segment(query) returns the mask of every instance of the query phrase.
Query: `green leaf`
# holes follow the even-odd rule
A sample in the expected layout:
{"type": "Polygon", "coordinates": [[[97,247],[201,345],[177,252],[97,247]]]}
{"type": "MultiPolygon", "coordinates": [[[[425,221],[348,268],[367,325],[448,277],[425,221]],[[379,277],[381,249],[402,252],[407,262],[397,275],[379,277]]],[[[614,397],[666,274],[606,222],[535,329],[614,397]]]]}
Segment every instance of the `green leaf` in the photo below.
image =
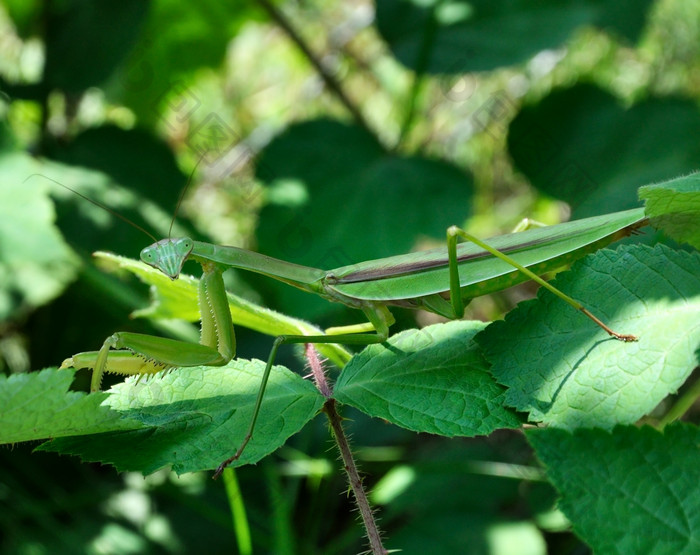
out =
{"type": "Polygon", "coordinates": [[[75,279],[79,262],[54,225],[55,215],[48,193],[51,183],[37,176],[25,182],[29,176],[46,170],[47,166],[37,162],[26,154],[19,153],[0,156],[0,321],[19,316],[57,297],[70,282],[75,279]]]}
{"type": "Polygon", "coordinates": [[[700,143],[696,140],[700,133],[700,114],[694,101],[679,98],[648,99],[626,109],[612,96],[590,85],[582,85],[566,90],[553,92],[536,105],[524,108],[511,123],[508,139],[508,148],[516,165],[537,188],[554,197],[564,200],[572,206],[575,219],[599,214],[602,206],[608,211],[637,207],[636,192],[640,184],[664,180],[669,176],[695,170],[700,156],[700,143]]]}
{"type": "MultiPolygon", "coordinates": [[[[166,213],[172,216],[178,197],[187,184],[187,177],[179,168],[172,149],[164,140],[141,128],[123,129],[113,125],[104,125],[86,129],[67,143],[51,144],[50,154],[53,159],[75,166],[89,167],[107,175],[115,182],[129,190],[135,195],[140,195],[140,203],[147,199],[166,209],[166,213]]],[[[147,220],[149,224],[154,226],[148,230],[156,228],[152,220],[147,220]]],[[[117,195],[112,191],[112,199],[117,195]]],[[[126,212],[121,215],[128,215],[132,212],[126,212]]],[[[117,207],[109,205],[113,210],[117,207]]]]}
{"type": "Polygon", "coordinates": [[[79,434],[92,434],[110,430],[132,429],[142,427],[138,421],[131,420],[101,404],[108,395],[104,393],[91,394],[69,391],[75,373],[73,369],[61,370],[53,368],[37,372],[22,374],[15,374],[8,377],[0,375],[0,444],[12,443],[79,434]]]}
{"type": "Polygon", "coordinates": [[[391,532],[387,547],[407,555],[444,554],[543,555],[547,553],[544,535],[526,511],[517,514],[502,511],[504,507],[524,506],[523,492],[530,496],[535,487],[542,486],[543,472],[538,468],[513,463],[515,454],[529,455],[527,445],[520,445],[519,434],[510,434],[507,451],[502,441],[490,439],[463,442],[447,441],[422,442],[417,446],[411,446],[410,456],[393,466],[373,486],[370,493],[372,502],[382,506],[383,521],[391,520],[391,532]]]}
{"type": "MultiPolygon", "coordinates": [[[[423,518],[415,518],[405,523],[405,519],[413,516],[413,512],[401,519],[404,524],[402,528],[392,533],[389,543],[396,551],[406,555],[416,555],[428,553],[466,553],[516,555],[543,555],[547,553],[547,545],[543,533],[533,521],[498,518],[499,509],[495,509],[492,514],[450,512],[425,514],[423,518]]],[[[432,496],[438,491],[454,492],[459,491],[469,491],[473,496],[474,489],[456,489],[454,480],[434,484],[437,489],[425,495],[432,496]]],[[[494,495],[492,491],[484,491],[482,499],[491,499],[494,495]]]]}
{"type": "MultiPolygon", "coordinates": [[[[109,253],[97,252],[95,257],[104,269],[112,272],[121,269],[131,272],[145,283],[151,285],[152,304],[148,307],[134,312],[132,317],[145,317],[153,319],[180,319],[192,322],[200,320],[198,290],[199,279],[182,273],[175,282],[161,272],[138,261],[109,253]]],[[[273,336],[288,334],[297,335],[310,335],[324,333],[320,329],[303,321],[260,306],[228,292],[229,305],[234,323],[273,336]]],[[[318,350],[337,365],[342,367],[351,355],[343,348],[337,345],[318,345],[318,350]]]]}
{"type": "Polygon", "coordinates": [[[586,307],[618,332],[637,334],[639,342],[623,343],[611,338],[590,320],[550,294],[540,292],[538,300],[522,303],[502,321],[493,323],[477,339],[493,366],[492,371],[498,382],[508,387],[506,403],[530,414],[528,419],[570,429],[589,426],[610,428],[619,423],[632,423],[648,413],[669,394],[677,390],[698,363],[697,354],[700,341],[700,254],[673,250],[661,244],[653,248],[642,246],[629,246],[600,251],[580,261],[569,271],[559,275],[553,285],[584,303],[586,307]]]}
{"type": "MultiPolygon", "coordinates": [[[[40,449],[78,455],[85,460],[109,463],[121,471],[140,471],[147,475],[169,465],[179,474],[216,468],[222,461],[234,454],[248,431],[265,364],[261,361],[237,359],[222,367],[197,367],[178,370],[146,380],[130,379],[112,389],[106,403],[127,418],[138,421],[143,427],[137,430],[62,438],[42,445],[40,449]]],[[[324,400],[312,384],[282,366],[274,366],[271,373],[252,440],[234,466],[255,463],[282,445],[316,415],[324,400]]]]}
{"type": "MultiPolygon", "coordinates": [[[[315,120],[292,126],[266,148],[257,169],[258,175],[270,185],[267,196],[268,204],[261,212],[258,233],[260,251],[274,257],[313,267],[328,269],[409,251],[415,246],[416,238],[425,235],[443,239],[448,226],[467,218],[472,191],[472,178],[463,170],[445,162],[419,157],[405,157],[386,152],[369,133],[359,127],[328,120],[315,120]]],[[[277,294],[282,301],[285,312],[313,317],[330,309],[327,301],[313,298],[284,286],[277,294]]]]}
{"type": "Polygon", "coordinates": [[[41,0],[4,0],[3,6],[15,27],[19,36],[25,39],[29,38],[35,33],[42,9],[41,0]]]}
{"type": "Polygon", "coordinates": [[[455,0],[444,2],[432,0],[377,0],[377,27],[396,58],[411,69],[433,73],[450,73],[483,71],[523,62],[542,50],[558,48],[581,26],[598,26],[612,31],[634,41],[642,30],[651,1],[627,0],[613,3],[602,0],[541,0],[537,2],[518,0],[494,2],[490,0],[455,0]]]}
{"type": "Polygon", "coordinates": [[[694,173],[664,182],[641,187],[639,191],[639,198],[646,201],[645,211],[654,226],[661,229],[675,240],[693,245],[696,249],[700,249],[700,173],[694,173]]]}
{"type": "Polygon", "coordinates": [[[101,83],[106,80],[123,60],[134,45],[139,34],[148,11],[148,4],[140,0],[70,0],[50,4],[43,13],[46,30],[46,59],[43,78],[47,90],[57,88],[76,93],[101,83]]]}
{"type": "Polygon", "coordinates": [[[154,123],[162,116],[161,107],[170,101],[169,93],[174,92],[183,96],[176,101],[181,103],[182,112],[178,112],[178,117],[190,118],[195,110],[208,111],[200,96],[200,91],[187,88],[192,77],[199,68],[218,68],[224,60],[229,46],[241,26],[261,18],[261,11],[247,2],[235,1],[222,3],[216,0],[203,0],[195,4],[178,0],[153,0],[140,38],[119,75],[118,82],[111,92],[136,113],[140,121],[154,123]]]}
{"type": "Polygon", "coordinates": [[[617,427],[611,432],[581,429],[571,433],[555,429],[529,430],[527,436],[539,458],[547,468],[548,477],[562,495],[558,505],[572,522],[575,531],[588,543],[595,553],[653,554],[695,554],[700,552],[700,512],[698,508],[699,459],[700,430],[693,426],[679,424],[666,427],[662,433],[649,427],[617,427]]]}
{"type": "Polygon", "coordinates": [[[473,340],[474,335],[485,327],[482,322],[456,321],[431,326],[418,330],[409,330],[393,336],[384,344],[370,345],[350,361],[341,374],[334,388],[334,397],[342,403],[349,404],[374,417],[382,418],[407,429],[447,436],[464,436],[485,435],[499,428],[515,428],[520,424],[516,416],[503,406],[503,391],[492,379],[487,370],[487,365],[473,340]]]}

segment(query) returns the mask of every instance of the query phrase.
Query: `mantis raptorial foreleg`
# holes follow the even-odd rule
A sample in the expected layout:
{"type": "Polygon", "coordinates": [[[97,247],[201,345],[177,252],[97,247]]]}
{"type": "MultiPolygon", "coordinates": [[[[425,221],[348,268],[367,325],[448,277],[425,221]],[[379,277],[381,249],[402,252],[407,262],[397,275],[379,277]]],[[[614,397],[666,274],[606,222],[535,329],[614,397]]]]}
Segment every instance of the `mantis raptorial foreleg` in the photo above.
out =
{"type": "Polygon", "coordinates": [[[100,351],[79,353],[64,361],[61,367],[88,368],[93,370],[91,385],[91,392],[99,391],[102,379],[105,372],[127,375],[153,374],[165,369],[177,367],[208,366],[223,366],[235,356],[235,336],[222,277],[222,270],[213,263],[202,264],[203,274],[199,284],[199,303],[201,315],[202,328],[200,344],[135,333],[123,332],[116,333],[106,339],[100,351]]]}

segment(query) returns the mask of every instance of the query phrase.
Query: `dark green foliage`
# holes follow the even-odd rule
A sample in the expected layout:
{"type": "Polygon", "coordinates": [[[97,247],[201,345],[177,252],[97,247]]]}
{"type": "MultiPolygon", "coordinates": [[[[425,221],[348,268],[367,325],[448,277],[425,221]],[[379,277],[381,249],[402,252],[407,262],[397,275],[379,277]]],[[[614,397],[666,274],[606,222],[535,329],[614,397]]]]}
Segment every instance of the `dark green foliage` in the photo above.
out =
{"type": "Polygon", "coordinates": [[[555,429],[529,431],[527,436],[547,470],[549,478],[561,493],[560,507],[572,521],[576,530],[596,552],[693,554],[700,548],[700,522],[697,510],[697,485],[700,474],[698,467],[700,436],[697,427],[675,423],[661,431],[646,427],[639,428],[618,426],[611,431],[596,429],[581,429],[572,433],[555,429]]]}
{"type": "Polygon", "coordinates": [[[642,28],[651,2],[628,0],[612,3],[601,0],[551,0],[532,2],[525,0],[514,0],[495,2],[488,0],[458,0],[450,2],[420,2],[409,0],[377,0],[377,26],[394,54],[401,62],[412,69],[434,73],[461,73],[469,71],[486,71],[523,62],[542,50],[558,48],[581,26],[597,26],[632,41],[637,39],[642,28]]]}
{"type": "Polygon", "coordinates": [[[694,101],[690,99],[668,98],[646,99],[627,109],[611,95],[592,86],[580,85],[573,88],[554,92],[537,105],[524,108],[512,122],[508,142],[516,167],[527,176],[533,185],[547,193],[567,201],[572,206],[575,219],[598,214],[603,203],[608,211],[621,210],[637,206],[636,190],[641,184],[670,178],[674,175],[696,170],[700,147],[695,139],[700,133],[700,114],[694,101]]]}
{"type": "MultiPolygon", "coordinates": [[[[643,205],[651,224],[638,235],[584,258],[553,282],[618,331],[639,335],[639,342],[619,343],[549,292],[512,307],[533,289],[522,287],[471,303],[466,321],[444,323],[397,308],[388,342],[361,349],[319,346],[345,426],[389,548],[411,553],[649,553],[698,552],[698,367],[700,360],[700,213],[698,168],[700,16],[692,2],[577,1],[437,2],[378,0],[374,22],[354,4],[139,1],[63,0],[52,2],[3,0],[0,54],[0,432],[0,482],[0,553],[131,553],[247,551],[233,535],[229,500],[209,472],[236,448],[246,431],[272,336],[359,321],[363,315],[253,274],[226,272],[239,356],[226,367],[179,369],[141,381],[108,376],[101,393],[87,395],[88,373],[55,369],[65,357],[98,347],[114,331],[136,331],[198,341],[196,277],[173,281],[133,260],[152,239],[59,185],[65,185],[141,225],[159,238],[168,235],[174,208],[190,173],[194,176],[172,232],[327,269],[445,243],[445,228],[455,223],[482,237],[508,232],[525,215],[551,223],[568,218],[561,202],[569,203],[574,219],[643,205]]],[[[256,553],[357,553],[366,548],[322,409],[325,400],[308,379],[298,350],[281,349],[253,439],[236,469],[256,553]]]]}

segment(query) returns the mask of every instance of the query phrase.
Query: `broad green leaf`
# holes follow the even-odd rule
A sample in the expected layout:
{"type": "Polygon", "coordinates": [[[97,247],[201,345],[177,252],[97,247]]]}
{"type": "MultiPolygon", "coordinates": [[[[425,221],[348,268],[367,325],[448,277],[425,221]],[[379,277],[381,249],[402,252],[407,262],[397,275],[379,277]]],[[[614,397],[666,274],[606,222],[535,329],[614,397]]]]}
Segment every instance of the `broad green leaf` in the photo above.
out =
{"type": "Polygon", "coordinates": [[[514,0],[495,2],[488,0],[455,0],[444,2],[433,0],[377,0],[377,24],[379,31],[396,58],[409,68],[434,73],[450,73],[482,71],[523,62],[543,50],[559,48],[581,26],[597,26],[635,41],[644,25],[648,8],[653,4],[648,0],[639,1],[629,0],[613,3],[602,0],[542,0],[535,2],[524,0],[514,0]]]}
{"type": "Polygon", "coordinates": [[[658,554],[690,555],[700,552],[700,512],[698,508],[698,484],[700,480],[700,432],[697,427],[683,424],[667,426],[662,433],[649,427],[640,428],[619,426],[608,432],[598,429],[581,429],[571,433],[551,428],[527,431],[527,437],[547,470],[548,477],[562,495],[558,505],[571,521],[575,532],[587,542],[595,553],[658,554]]]}
{"type": "Polygon", "coordinates": [[[410,454],[394,465],[374,484],[370,492],[370,501],[382,506],[383,522],[392,521],[386,547],[407,554],[416,555],[429,553],[452,554],[545,555],[546,547],[542,532],[525,512],[520,515],[503,512],[503,507],[522,506],[524,494],[529,497],[535,487],[541,488],[544,474],[539,468],[516,463],[529,462],[531,455],[522,435],[517,433],[504,433],[500,440],[492,437],[481,440],[457,441],[440,440],[422,441],[411,446],[410,454]],[[502,437],[509,437],[505,444],[502,437]]]}
{"type": "Polygon", "coordinates": [[[68,391],[76,372],[72,369],[60,370],[54,368],[25,374],[15,374],[8,377],[0,375],[0,444],[12,443],[80,434],[92,434],[109,431],[139,428],[143,426],[137,420],[130,420],[102,403],[108,395],[104,392],[88,395],[82,392],[68,391]]]}
{"type": "Polygon", "coordinates": [[[78,259],[65,242],[54,225],[55,215],[53,206],[48,195],[50,182],[37,177],[24,182],[31,175],[45,170],[46,166],[37,162],[25,153],[0,155],[0,321],[25,313],[55,298],[75,278],[78,266],[78,259]]]}
{"type": "Polygon", "coordinates": [[[675,240],[693,245],[696,249],[700,249],[700,173],[695,173],[656,184],[645,186],[639,189],[639,197],[646,202],[645,211],[654,226],[661,229],[675,240]]]}
{"type": "Polygon", "coordinates": [[[42,6],[40,0],[4,0],[3,5],[5,10],[12,21],[16,29],[19,36],[25,39],[32,36],[36,29],[37,22],[41,13],[42,6]]]}
{"type": "MultiPolygon", "coordinates": [[[[0,155],[3,157],[14,152],[16,156],[19,147],[18,143],[19,143],[18,139],[6,118],[0,121],[0,155]]],[[[2,86],[2,82],[0,82],[0,86],[2,86]]]]}
{"type": "MultiPolygon", "coordinates": [[[[121,130],[114,127],[98,127],[82,133],[68,146],[50,145],[47,149],[52,158],[59,161],[37,160],[32,172],[28,171],[19,176],[21,182],[40,187],[50,193],[56,204],[56,222],[67,242],[84,256],[99,248],[134,254],[153,240],[145,233],[117,217],[117,215],[137,223],[150,232],[164,235],[168,233],[177,197],[186,181],[185,176],[178,170],[172,153],[164,143],[146,132],[121,130]]],[[[173,232],[181,233],[180,226],[174,225],[173,232]]]]}
{"type": "MultiPolygon", "coordinates": [[[[470,210],[472,179],[465,171],[445,162],[416,156],[407,157],[388,152],[367,132],[359,127],[328,120],[317,120],[294,125],[267,147],[257,168],[258,176],[268,183],[267,205],[261,212],[258,233],[260,253],[322,269],[330,269],[372,259],[411,251],[418,237],[429,236],[444,239],[447,227],[465,220],[470,210]]],[[[329,309],[328,301],[315,299],[286,287],[276,291],[286,312],[313,317],[329,309]]]]}
{"type": "MultiPolygon", "coordinates": [[[[151,285],[152,304],[148,307],[134,312],[133,317],[145,317],[154,319],[165,318],[176,318],[192,322],[200,320],[198,293],[199,279],[182,273],[178,280],[173,281],[161,272],[138,261],[108,253],[98,252],[95,256],[104,269],[111,271],[122,269],[131,272],[145,283],[151,285]]],[[[228,299],[234,325],[239,325],[273,336],[286,334],[309,335],[323,333],[320,329],[299,319],[293,318],[255,304],[229,292],[228,299]]],[[[318,345],[318,350],[339,366],[343,366],[350,357],[349,353],[339,345],[318,345]]]]}
{"type": "MultiPolygon", "coordinates": [[[[392,533],[386,544],[403,555],[421,555],[427,553],[469,553],[511,555],[544,555],[548,553],[546,540],[543,533],[533,521],[497,518],[498,509],[489,514],[466,514],[453,511],[435,514],[427,514],[422,518],[412,519],[396,532],[392,533]]],[[[464,490],[456,490],[452,481],[436,484],[437,489],[425,494],[431,496],[438,491],[446,490],[454,495],[456,491],[473,493],[474,489],[464,490]]],[[[493,492],[484,492],[482,500],[493,497],[493,492]]],[[[409,514],[406,518],[410,518],[414,514],[409,514]]]]}
{"type": "Polygon", "coordinates": [[[410,430],[449,436],[463,436],[486,435],[496,429],[519,427],[518,417],[503,406],[503,391],[493,380],[487,370],[487,365],[473,340],[474,335],[485,327],[482,322],[456,321],[431,326],[418,330],[409,330],[392,336],[385,344],[370,345],[350,361],[341,374],[334,388],[334,396],[338,401],[351,405],[372,416],[384,419],[410,430]]]}
{"type": "Polygon", "coordinates": [[[46,57],[43,80],[48,91],[55,88],[77,93],[106,80],[124,59],[136,42],[148,11],[148,4],[140,0],[103,1],[83,0],[68,0],[49,4],[42,14],[43,24],[46,28],[46,57]]]}
{"type": "Polygon", "coordinates": [[[110,91],[135,112],[141,121],[156,122],[162,115],[162,108],[170,100],[167,96],[174,91],[183,93],[176,111],[177,118],[181,122],[190,117],[198,109],[205,113],[209,111],[198,96],[200,92],[187,87],[189,79],[200,68],[218,68],[224,60],[231,41],[242,25],[263,17],[264,12],[249,3],[237,1],[221,3],[215,0],[204,0],[195,4],[178,0],[153,0],[143,31],[119,75],[118,83],[110,91]]]}
{"type": "MultiPolygon", "coordinates": [[[[246,434],[252,415],[265,364],[261,361],[237,359],[222,367],[199,367],[180,369],[146,380],[129,379],[113,388],[106,402],[114,411],[118,411],[126,418],[138,421],[143,427],[137,430],[78,436],[56,440],[42,445],[40,449],[79,455],[85,460],[109,463],[121,471],[140,471],[147,475],[169,465],[179,474],[216,468],[222,461],[234,454],[246,434]]],[[[275,366],[272,370],[253,437],[236,466],[256,462],[275,450],[313,418],[322,406],[323,398],[311,383],[283,367],[275,366]]]]}
{"type": "Polygon", "coordinates": [[[693,101],[678,98],[648,99],[626,109],[613,96],[589,85],[580,85],[570,89],[553,92],[536,105],[524,108],[511,123],[508,139],[508,148],[518,169],[523,172],[534,186],[552,196],[564,200],[572,206],[575,219],[600,213],[603,207],[606,211],[621,210],[637,206],[636,191],[641,184],[664,180],[670,176],[695,170],[700,156],[700,145],[696,139],[700,134],[700,112],[693,101]]]}
{"type": "Polygon", "coordinates": [[[638,342],[624,343],[613,339],[586,317],[550,294],[539,294],[538,300],[522,303],[502,321],[493,323],[477,339],[492,365],[492,371],[498,382],[508,387],[506,403],[530,414],[528,419],[570,429],[589,426],[610,428],[619,423],[632,423],[648,413],[669,394],[677,391],[698,363],[697,355],[700,335],[700,253],[687,253],[659,245],[653,248],[642,246],[624,246],[614,250],[602,250],[578,262],[570,271],[559,275],[553,285],[584,303],[586,307],[618,332],[637,334],[638,342]]]}
{"type": "MultiPolygon", "coordinates": [[[[119,206],[107,205],[127,217],[138,214],[137,222],[147,221],[149,231],[157,230],[166,234],[179,196],[187,184],[188,178],[179,168],[172,148],[162,139],[142,128],[122,129],[112,124],[88,128],[68,142],[51,145],[50,154],[53,159],[70,165],[91,168],[109,176],[112,180],[112,190],[117,184],[138,197],[136,206],[131,206],[121,198],[119,206]],[[145,200],[151,201],[164,209],[165,213],[157,222],[145,215],[142,206],[145,200]]],[[[112,202],[117,195],[113,190],[107,194],[96,191],[103,203],[112,202]]],[[[119,222],[122,227],[127,224],[119,222]]]]}

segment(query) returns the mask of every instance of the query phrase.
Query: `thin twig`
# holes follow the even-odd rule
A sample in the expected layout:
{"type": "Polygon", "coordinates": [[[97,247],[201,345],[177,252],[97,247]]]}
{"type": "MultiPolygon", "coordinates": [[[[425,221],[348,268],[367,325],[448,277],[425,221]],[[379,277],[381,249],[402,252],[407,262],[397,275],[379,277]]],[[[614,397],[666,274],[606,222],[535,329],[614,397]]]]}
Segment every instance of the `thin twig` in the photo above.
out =
{"type": "Polygon", "coordinates": [[[259,5],[263,7],[274,21],[280,26],[303,53],[316,70],[323,80],[328,88],[336,95],[341,102],[352,115],[359,125],[376,137],[359,109],[346,94],[341,85],[323,64],[319,58],[314,54],[309,46],[294,28],[291,23],[281,11],[267,0],[258,0],[259,5]]]}
{"type": "Polygon", "coordinates": [[[425,77],[433,51],[435,44],[437,29],[438,28],[434,13],[432,13],[427,22],[420,38],[420,46],[418,54],[415,60],[415,67],[413,77],[413,81],[408,100],[405,104],[407,108],[401,127],[399,138],[396,147],[402,144],[406,139],[413,128],[417,111],[417,106],[419,98],[425,85],[425,77]]]}

